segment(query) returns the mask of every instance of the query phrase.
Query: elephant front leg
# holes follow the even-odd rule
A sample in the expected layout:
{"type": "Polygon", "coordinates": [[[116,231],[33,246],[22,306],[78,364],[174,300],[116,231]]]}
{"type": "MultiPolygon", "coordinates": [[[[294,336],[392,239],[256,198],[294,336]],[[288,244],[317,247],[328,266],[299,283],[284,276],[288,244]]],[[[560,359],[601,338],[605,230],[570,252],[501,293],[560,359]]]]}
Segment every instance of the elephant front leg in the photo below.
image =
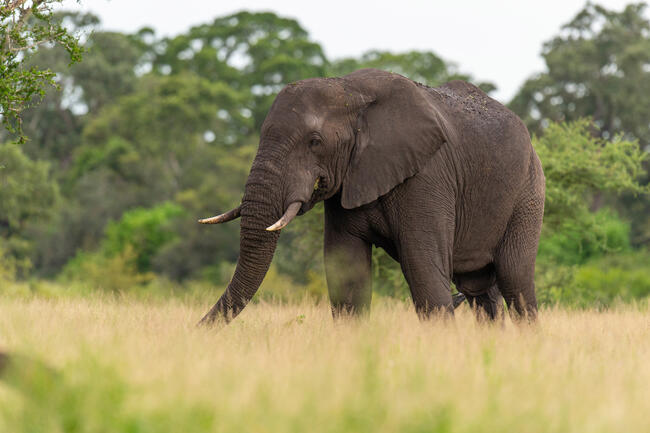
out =
{"type": "Polygon", "coordinates": [[[325,231],[324,254],[326,276],[333,317],[337,318],[347,315],[355,315],[369,311],[372,293],[371,284],[371,244],[357,237],[337,230],[326,225],[325,231]]]}

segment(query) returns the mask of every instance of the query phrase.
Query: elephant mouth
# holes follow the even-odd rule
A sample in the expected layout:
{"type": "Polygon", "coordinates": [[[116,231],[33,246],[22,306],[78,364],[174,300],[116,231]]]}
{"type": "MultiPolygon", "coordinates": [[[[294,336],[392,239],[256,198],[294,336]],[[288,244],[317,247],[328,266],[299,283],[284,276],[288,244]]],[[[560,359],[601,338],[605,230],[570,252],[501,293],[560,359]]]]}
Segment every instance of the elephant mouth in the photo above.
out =
{"type": "Polygon", "coordinates": [[[319,176],[315,181],[314,188],[311,199],[312,202],[315,203],[325,198],[327,194],[328,190],[328,185],[327,178],[323,176],[319,176]]]}
{"type": "Polygon", "coordinates": [[[312,194],[309,200],[303,207],[301,210],[301,214],[312,208],[316,203],[325,199],[328,193],[328,183],[327,178],[323,176],[319,176],[315,181],[312,194]]]}

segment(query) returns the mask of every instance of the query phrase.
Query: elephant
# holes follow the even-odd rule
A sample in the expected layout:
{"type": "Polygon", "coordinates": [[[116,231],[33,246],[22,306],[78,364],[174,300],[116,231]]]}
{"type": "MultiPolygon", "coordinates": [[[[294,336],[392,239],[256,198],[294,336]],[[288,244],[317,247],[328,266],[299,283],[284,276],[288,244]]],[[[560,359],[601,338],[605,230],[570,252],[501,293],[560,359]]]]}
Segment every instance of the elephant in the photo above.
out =
{"type": "Polygon", "coordinates": [[[326,280],[333,316],[358,315],[369,310],[371,299],[371,246],[381,247],[401,265],[418,317],[453,316],[452,282],[478,312],[494,320],[506,306],[515,321],[535,321],[537,315],[534,270],[544,208],[545,178],[526,126],[514,113],[475,86],[462,81],[452,81],[438,87],[429,87],[395,73],[374,69],[362,69],[341,77],[307,79],[289,84],[278,93],[262,125],[259,146],[247,180],[241,204],[230,212],[198,221],[211,225],[241,218],[240,253],[234,274],[223,294],[199,323],[208,325],[218,321],[228,322],[238,315],[256,293],[270,265],[282,227],[324,200],[324,253],[326,280]]]}

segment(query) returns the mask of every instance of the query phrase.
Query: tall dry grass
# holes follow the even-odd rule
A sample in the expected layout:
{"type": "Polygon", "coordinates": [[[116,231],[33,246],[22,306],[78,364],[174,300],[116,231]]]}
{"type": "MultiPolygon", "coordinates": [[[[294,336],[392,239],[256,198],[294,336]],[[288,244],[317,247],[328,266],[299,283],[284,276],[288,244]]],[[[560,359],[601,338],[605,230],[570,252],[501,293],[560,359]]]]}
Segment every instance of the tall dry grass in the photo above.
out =
{"type": "Polygon", "coordinates": [[[650,314],[646,307],[622,307],[608,312],[544,310],[536,327],[479,325],[464,306],[450,322],[420,322],[408,304],[379,300],[368,319],[333,323],[327,304],[251,305],[234,323],[218,332],[194,328],[206,306],[174,300],[154,303],[99,297],[63,300],[25,299],[0,300],[0,347],[18,356],[0,384],[0,431],[93,432],[229,431],[274,432],[645,432],[650,431],[650,314]]]}

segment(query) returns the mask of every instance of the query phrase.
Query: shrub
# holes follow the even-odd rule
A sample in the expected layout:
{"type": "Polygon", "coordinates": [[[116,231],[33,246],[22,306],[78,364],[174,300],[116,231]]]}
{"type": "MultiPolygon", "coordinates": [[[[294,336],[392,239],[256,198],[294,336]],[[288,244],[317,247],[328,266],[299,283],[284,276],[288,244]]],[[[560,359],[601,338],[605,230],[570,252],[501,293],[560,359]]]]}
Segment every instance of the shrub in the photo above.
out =
{"type": "Polygon", "coordinates": [[[124,251],[110,256],[100,252],[85,253],[80,252],[71,260],[67,263],[60,275],[60,279],[64,282],[79,282],[85,285],[88,290],[101,290],[113,292],[122,292],[144,285],[153,279],[153,273],[140,273],[136,267],[137,257],[129,245],[124,251]]]}
{"type": "Polygon", "coordinates": [[[560,304],[580,308],[607,308],[619,302],[636,302],[650,297],[650,252],[638,251],[600,257],[578,266],[570,266],[545,263],[541,262],[536,275],[539,301],[543,304],[560,304]]]}
{"type": "Polygon", "coordinates": [[[594,136],[593,131],[595,127],[589,120],[583,119],[575,122],[550,124],[542,136],[533,138],[533,144],[542,163],[546,180],[546,197],[544,219],[546,232],[561,230],[570,220],[574,226],[589,226],[591,213],[589,209],[594,193],[607,193],[620,194],[624,192],[639,193],[648,193],[648,188],[640,185],[639,180],[644,171],[643,163],[649,156],[641,150],[637,141],[624,140],[622,136],[615,137],[610,141],[594,136]]]}
{"type": "Polygon", "coordinates": [[[138,208],[125,212],[119,221],[109,223],[106,229],[106,236],[102,243],[102,248],[106,255],[111,256],[122,253],[130,249],[134,257],[136,267],[139,272],[150,271],[152,258],[160,249],[164,245],[174,239],[174,235],[169,226],[170,221],[174,218],[183,214],[183,208],[173,203],[167,202],[152,208],[138,208]]]}
{"type": "Polygon", "coordinates": [[[555,230],[547,233],[541,238],[538,255],[544,260],[550,260],[558,264],[571,265],[584,263],[588,259],[599,257],[609,253],[625,252],[630,250],[629,230],[629,224],[623,221],[611,211],[605,209],[598,212],[585,215],[581,221],[569,219],[555,230]]]}
{"type": "Polygon", "coordinates": [[[0,286],[10,282],[14,281],[16,274],[16,266],[15,259],[7,255],[4,246],[0,244],[0,286]]]}

